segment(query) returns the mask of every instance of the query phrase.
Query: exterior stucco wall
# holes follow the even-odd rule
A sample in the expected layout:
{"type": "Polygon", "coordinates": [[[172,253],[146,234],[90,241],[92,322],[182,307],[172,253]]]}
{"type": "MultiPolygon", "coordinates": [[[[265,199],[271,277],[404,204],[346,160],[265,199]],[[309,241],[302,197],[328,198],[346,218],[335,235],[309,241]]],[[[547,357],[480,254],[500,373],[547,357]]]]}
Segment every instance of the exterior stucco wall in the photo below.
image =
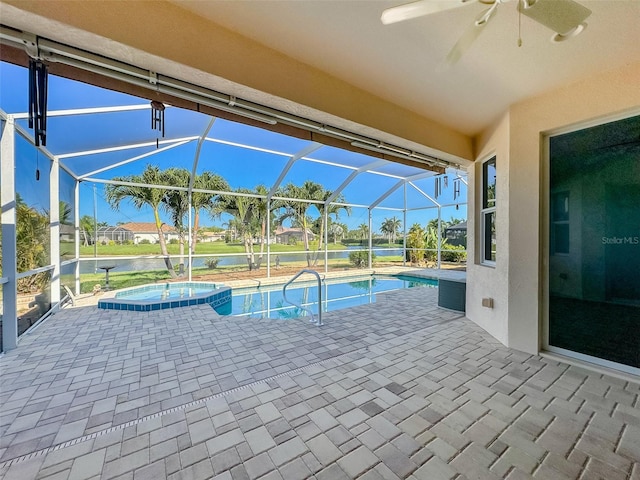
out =
{"type": "Polygon", "coordinates": [[[474,321],[503,343],[508,343],[508,305],[507,301],[509,256],[508,227],[508,212],[509,190],[508,186],[510,118],[507,113],[490,129],[486,131],[478,141],[479,147],[475,164],[468,168],[468,180],[469,184],[467,234],[469,239],[475,239],[468,242],[466,317],[474,321]],[[482,163],[494,156],[496,157],[496,258],[495,266],[482,265],[480,208],[482,200],[482,163]],[[493,308],[482,307],[482,298],[491,298],[495,301],[493,308]]]}
{"type": "MultiPolygon", "coordinates": [[[[508,260],[506,265],[497,263],[495,272],[470,263],[467,293],[467,308],[468,316],[510,347],[532,353],[538,352],[542,343],[541,333],[543,273],[547,263],[543,256],[541,226],[542,204],[547,192],[543,180],[543,166],[545,161],[545,135],[565,129],[603,123],[613,118],[640,112],[640,64],[632,64],[622,69],[606,72],[560,89],[514,105],[508,114],[508,127],[494,127],[477,138],[477,161],[483,160],[485,152],[509,150],[497,175],[508,176],[506,201],[503,193],[498,193],[498,208],[503,211],[499,214],[498,235],[508,234],[507,244],[508,260]],[[497,292],[496,303],[509,305],[505,329],[496,311],[494,316],[481,310],[477,305],[479,299],[489,290],[497,292]],[[488,287],[503,278],[506,274],[506,288],[488,287]]],[[[475,202],[470,212],[477,211],[475,202]]],[[[497,253],[501,255],[500,240],[497,253]]]]}

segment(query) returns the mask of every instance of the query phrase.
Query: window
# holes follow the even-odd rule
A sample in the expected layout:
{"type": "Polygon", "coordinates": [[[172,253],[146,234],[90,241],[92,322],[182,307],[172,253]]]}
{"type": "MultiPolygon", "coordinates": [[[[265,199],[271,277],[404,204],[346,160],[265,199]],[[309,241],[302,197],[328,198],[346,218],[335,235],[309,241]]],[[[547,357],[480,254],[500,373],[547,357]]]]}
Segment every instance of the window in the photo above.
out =
{"type": "Polygon", "coordinates": [[[551,245],[553,254],[569,254],[570,245],[569,240],[569,192],[560,192],[552,195],[552,208],[551,245]]]}
{"type": "Polygon", "coordinates": [[[482,263],[487,264],[495,264],[496,258],[496,156],[482,164],[482,208],[481,212],[482,238],[482,263]]]}

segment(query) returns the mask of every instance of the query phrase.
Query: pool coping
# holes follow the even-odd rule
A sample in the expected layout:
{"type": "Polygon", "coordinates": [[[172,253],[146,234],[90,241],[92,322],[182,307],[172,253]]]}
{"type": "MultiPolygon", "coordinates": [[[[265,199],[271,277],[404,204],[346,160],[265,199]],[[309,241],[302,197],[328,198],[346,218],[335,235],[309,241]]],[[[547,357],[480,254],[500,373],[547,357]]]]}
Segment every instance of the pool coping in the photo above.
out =
{"type": "MultiPolygon", "coordinates": [[[[376,274],[381,275],[402,275],[439,280],[440,278],[461,281],[465,281],[466,277],[466,271],[452,270],[440,270],[431,268],[417,267],[386,267],[357,270],[349,269],[342,271],[334,271],[326,272],[318,271],[321,280],[328,279],[348,277],[372,275],[376,274]]],[[[224,284],[233,288],[257,287],[269,285],[286,283],[291,277],[274,276],[266,278],[224,281],[224,284]]],[[[300,276],[303,282],[306,276],[300,276]]],[[[314,278],[309,275],[310,280],[314,278]]]]}

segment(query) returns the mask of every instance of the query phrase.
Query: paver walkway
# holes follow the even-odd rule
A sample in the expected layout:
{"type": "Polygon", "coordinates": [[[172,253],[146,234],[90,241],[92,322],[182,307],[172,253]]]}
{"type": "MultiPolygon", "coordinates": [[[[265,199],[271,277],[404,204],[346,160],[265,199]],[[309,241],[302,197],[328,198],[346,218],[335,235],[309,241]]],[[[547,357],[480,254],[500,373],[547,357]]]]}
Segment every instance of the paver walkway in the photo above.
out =
{"type": "Polygon", "coordinates": [[[149,313],[102,311],[92,307],[63,310],[23,340],[18,348],[2,357],[0,476],[25,480],[35,478],[222,479],[366,479],[579,478],[640,479],[640,385],[505,348],[473,323],[458,314],[435,307],[436,289],[417,288],[380,295],[378,303],[326,314],[326,326],[318,328],[302,321],[273,321],[218,317],[208,306],[149,313]]]}

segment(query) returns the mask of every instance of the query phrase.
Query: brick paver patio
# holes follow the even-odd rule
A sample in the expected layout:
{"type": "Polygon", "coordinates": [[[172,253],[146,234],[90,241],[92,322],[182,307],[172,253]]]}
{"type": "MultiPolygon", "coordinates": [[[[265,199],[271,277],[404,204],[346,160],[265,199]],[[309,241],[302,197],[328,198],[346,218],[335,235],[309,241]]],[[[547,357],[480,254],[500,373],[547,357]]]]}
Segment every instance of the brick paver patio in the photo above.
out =
{"type": "Polygon", "coordinates": [[[510,478],[640,480],[640,385],[506,348],[462,315],[436,307],[436,289],[416,288],[379,295],[378,303],[326,314],[322,329],[300,320],[274,321],[217,316],[208,306],[149,313],[105,311],[90,307],[64,309],[22,340],[20,346],[0,359],[2,374],[0,433],[0,476],[9,479],[248,479],[386,479],[409,478],[416,480],[510,478]]]}

